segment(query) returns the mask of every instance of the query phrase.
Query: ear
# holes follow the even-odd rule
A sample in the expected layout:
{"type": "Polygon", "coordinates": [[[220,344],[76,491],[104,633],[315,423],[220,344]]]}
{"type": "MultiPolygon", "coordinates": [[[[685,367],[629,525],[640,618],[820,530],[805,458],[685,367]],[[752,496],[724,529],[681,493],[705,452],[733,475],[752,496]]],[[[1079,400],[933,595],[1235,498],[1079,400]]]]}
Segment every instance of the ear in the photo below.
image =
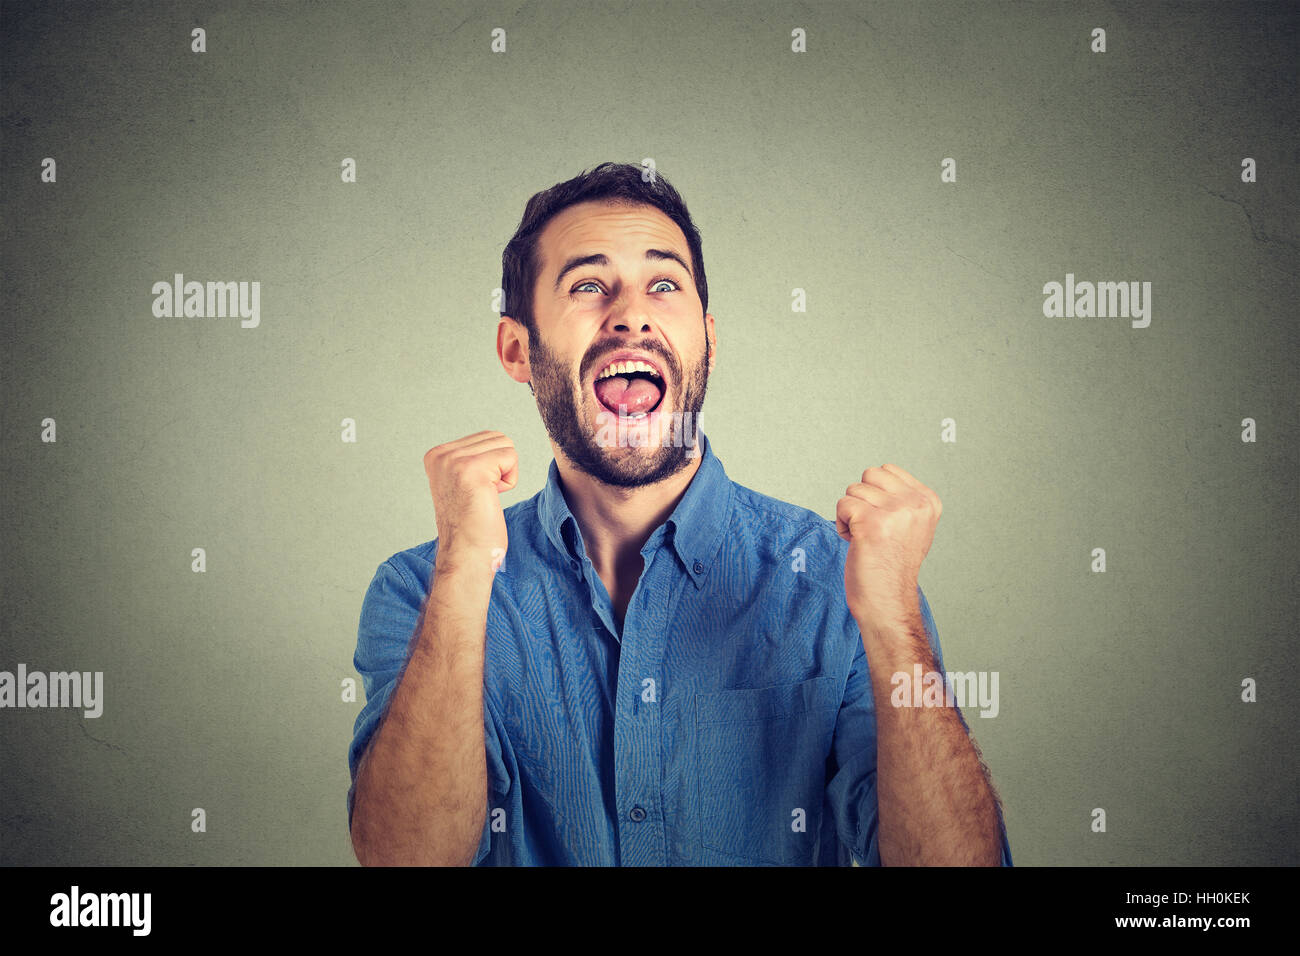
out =
{"type": "Polygon", "coordinates": [[[503,367],[511,378],[517,382],[530,384],[531,374],[528,358],[528,332],[519,321],[508,315],[502,315],[498,326],[497,341],[498,355],[503,367]]]}
{"type": "Polygon", "coordinates": [[[714,320],[714,316],[710,313],[705,316],[706,337],[709,345],[709,353],[708,374],[712,374],[716,365],[717,359],[717,341],[714,320]]]}

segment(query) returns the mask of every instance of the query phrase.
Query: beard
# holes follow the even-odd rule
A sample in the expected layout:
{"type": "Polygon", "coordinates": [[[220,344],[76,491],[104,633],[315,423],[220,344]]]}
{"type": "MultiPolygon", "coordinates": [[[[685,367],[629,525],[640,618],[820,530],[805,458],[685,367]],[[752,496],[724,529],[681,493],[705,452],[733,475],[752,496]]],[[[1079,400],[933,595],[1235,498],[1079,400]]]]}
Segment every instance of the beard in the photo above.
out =
{"type": "MultiPolygon", "coordinates": [[[[581,370],[596,354],[610,351],[608,344],[592,350],[576,371],[552,354],[537,336],[530,346],[529,359],[534,395],[547,433],[567,458],[581,471],[608,486],[631,488],[657,483],[674,475],[701,453],[703,440],[697,432],[700,413],[707,389],[708,342],[704,361],[689,367],[687,376],[657,342],[628,343],[625,347],[657,357],[667,377],[662,384],[663,394],[657,410],[668,408],[671,388],[681,388],[681,394],[673,396],[670,415],[679,415],[680,427],[668,428],[648,427],[650,447],[625,447],[623,443],[602,443],[599,436],[617,427],[618,415],[610,412],[584,390],[581,370]],[[593,405],[601,416],[597,422],[589,410],[593,405]],[[657,447],[652,447],[657,434],[662,434],[657,447]]],[[[629,432],[637,427],[629,424],[629,432]]]]}

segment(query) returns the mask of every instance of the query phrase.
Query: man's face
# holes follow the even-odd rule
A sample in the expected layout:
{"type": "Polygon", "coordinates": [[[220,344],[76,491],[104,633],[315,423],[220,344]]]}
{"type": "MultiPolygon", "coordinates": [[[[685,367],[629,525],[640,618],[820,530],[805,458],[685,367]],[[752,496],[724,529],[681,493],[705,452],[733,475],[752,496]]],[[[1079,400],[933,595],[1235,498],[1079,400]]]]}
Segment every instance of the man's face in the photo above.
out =
{"type": "Polygon", "coordinates": [[[633,487],[658,482],[676,473],[698,454],[696,429],[708,382],[707,338],[713,335],[713,316],[702,317],[702,304],[690,273],[690,251],[680,227],[655,207],[587,202],[566,209],[550,221],[538,237],[539,273],[532,295],[537,332],[529,343],[528,358],[534,392],[547,433],[573,465],[607,485],[633,487]],[[632,370],[601,378],[613,358],[627,351],[657,368],[657,374],[632,370]]]}

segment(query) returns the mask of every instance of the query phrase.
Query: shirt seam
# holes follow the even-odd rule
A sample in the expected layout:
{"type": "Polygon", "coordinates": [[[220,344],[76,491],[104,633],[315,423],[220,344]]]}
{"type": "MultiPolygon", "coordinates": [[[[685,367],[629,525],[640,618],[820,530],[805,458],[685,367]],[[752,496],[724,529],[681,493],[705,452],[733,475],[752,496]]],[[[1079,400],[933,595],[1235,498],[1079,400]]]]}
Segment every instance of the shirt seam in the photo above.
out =
{"type": "MultiPolygon", "coordinates": [[[[704,544],[702,556],[711,568],[714,563],[723,538],[733,524],[734,509],[739,497],[736,490],[736,483],[724,475],[728,499],[718,513],[720,517],[714,526],[712,538],[704,544]]],[[[674,529],[673,538],[673,549],[698,588],[703,587],[702,581],[696,577],[692,562],[700,559],[701,555],[692,555],[690,561],[680,553],[678,532],[674,529]]]]}

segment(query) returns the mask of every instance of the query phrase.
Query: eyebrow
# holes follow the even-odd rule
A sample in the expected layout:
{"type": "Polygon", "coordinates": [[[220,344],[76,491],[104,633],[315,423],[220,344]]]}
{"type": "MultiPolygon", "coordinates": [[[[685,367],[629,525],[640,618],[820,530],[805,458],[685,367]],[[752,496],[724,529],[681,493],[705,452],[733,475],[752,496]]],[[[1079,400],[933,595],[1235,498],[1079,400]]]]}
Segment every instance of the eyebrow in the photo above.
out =
{"type": "MultiPolygon", "coordinates": [[[[554,282],[554,290],[558,291],[561,283],[566,275],[573,270],[590,265],[605,267],[610,264],[607,255],[597,253],[590,255],[573,257],[566,261],[554,282]]],[[[646,249],[645,256],[646,261],[675,261],[685,270],[687,275],[694,281],[693,275],[689,266],[680,255],[671,250],[653,249],[646,249]]]]}

